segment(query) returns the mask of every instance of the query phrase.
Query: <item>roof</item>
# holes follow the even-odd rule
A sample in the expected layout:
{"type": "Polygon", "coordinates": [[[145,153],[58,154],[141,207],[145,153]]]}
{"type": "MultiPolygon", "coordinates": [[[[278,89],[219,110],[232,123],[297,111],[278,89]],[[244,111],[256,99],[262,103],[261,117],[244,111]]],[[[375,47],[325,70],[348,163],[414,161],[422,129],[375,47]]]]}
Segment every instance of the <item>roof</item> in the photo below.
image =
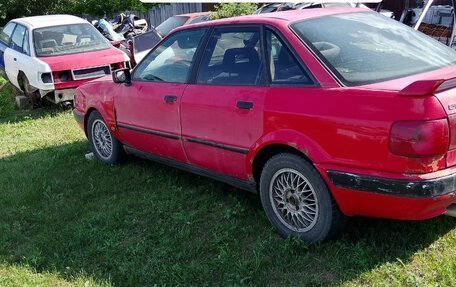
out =
{"type": "Polygon", "coordinates": [[[174,29],[179,30],[199,26],[208,26],[228,24],[253,23],[263,23],[280,22],[291,23],[296,21],[309,19],[339,14],[361,12],[368,12],[373,10],[363,8],[312,8],[314,9],[294,10],[290,10],[286,11],[251,15],[234,17],[210,21],[184,26],[174,29]]]}
{"type": "Polygon", "coordinates": [[[210,12],[198,12],[194,13],[190,13],[175,15],[176,16],[183,16],[192,18],[201,16],[205,16],[210,14],[210,12]]]}
{"type": "Polygon", "coordinates": [[[81,18],[75,16],[69,15],[46,15],[42,16],[37,16],[29,17],[14,19],[13,22],[20,23],[27,26],[31,28],[38,28],[69,24],[88,23],[87,21],[81,18]]]}

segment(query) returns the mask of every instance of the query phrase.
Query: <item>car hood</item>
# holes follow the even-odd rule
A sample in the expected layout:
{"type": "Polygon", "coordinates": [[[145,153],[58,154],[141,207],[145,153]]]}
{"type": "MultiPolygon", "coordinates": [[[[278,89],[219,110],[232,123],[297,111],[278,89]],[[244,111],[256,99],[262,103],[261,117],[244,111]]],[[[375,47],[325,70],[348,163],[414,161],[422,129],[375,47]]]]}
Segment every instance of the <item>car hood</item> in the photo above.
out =
{"type": "Polygon", "coordinates": [[[42,57],[38,58],[49,65],[52,71],[56,71],[69,70],[83,68],[102,66],[122,62],[129,61],[129,57],[121,51],[117,49],[113,48],[103,50],[81,53],[65,55],[58,56],[42,57]]]}

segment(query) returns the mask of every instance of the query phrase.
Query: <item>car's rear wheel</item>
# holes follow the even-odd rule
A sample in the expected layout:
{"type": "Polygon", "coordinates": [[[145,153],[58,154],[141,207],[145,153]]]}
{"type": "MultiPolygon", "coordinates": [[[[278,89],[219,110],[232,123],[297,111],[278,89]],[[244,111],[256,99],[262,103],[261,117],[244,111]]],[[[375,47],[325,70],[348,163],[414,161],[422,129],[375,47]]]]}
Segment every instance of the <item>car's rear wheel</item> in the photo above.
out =
{"type": "Polygon", "coordinates": [[[122,145],[115,137],[110,131],[107,125],[102,117],[99,112],[93,111],[89,116],[87,126],[87,133],[89,142],[91,149],[97,158],[103,162],[107,164],[115,164],[120,163],[124,155],[124,150],[122,145]]]}
{"type": "Polygon", "coordinates": [[[260,192],[262,204],[266,214],[271,223],[275,226],[280,234],[284,237],[297,237],[309,242],[318,242],[331,238],[340,232],[345,222],[345,217],[338,208],[324,181],[314,167],[303,158],[297,155],[284,153],[272,157],[265,165],[262,172],[260,182],[260,192]]]}

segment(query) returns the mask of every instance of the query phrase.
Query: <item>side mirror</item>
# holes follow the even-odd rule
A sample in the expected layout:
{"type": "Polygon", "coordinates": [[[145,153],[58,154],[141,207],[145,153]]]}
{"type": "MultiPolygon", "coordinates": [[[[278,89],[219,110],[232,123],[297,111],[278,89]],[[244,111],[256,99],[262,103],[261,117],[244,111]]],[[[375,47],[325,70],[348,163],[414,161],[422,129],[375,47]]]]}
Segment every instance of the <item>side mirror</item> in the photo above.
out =
{"type": "Polygon", "coordinates": [[[122,69],[119,69],[112,72],[112,76],[114,84],[115,83],[123,83],[127,86],[130,86],[131,84],[131,76],[130,69],[126,68],[122,69]]]}

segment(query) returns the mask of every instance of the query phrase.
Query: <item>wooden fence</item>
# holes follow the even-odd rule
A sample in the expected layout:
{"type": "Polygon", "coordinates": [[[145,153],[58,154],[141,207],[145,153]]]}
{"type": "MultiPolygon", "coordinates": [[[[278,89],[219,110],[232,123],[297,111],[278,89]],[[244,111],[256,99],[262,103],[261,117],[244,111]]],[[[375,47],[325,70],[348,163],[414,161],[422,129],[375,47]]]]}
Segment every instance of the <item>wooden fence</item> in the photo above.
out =
{"type": "Polygon", "coordinates": [[[172,4],[159,5],[159,6],[149,10],[147,14],[138,15],[146,19],[149,25],[156,27],[157,26],[170,17],[175,15],[189,13],[202,12],[202,3],[170,3],[172,4]]]}

